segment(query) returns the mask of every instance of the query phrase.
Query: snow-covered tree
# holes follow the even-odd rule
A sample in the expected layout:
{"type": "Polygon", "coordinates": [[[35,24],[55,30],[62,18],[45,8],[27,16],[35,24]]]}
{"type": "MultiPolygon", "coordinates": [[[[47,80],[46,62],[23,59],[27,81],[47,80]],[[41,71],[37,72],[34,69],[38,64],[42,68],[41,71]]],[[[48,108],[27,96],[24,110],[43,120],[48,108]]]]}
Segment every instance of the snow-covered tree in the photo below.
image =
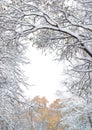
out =
{"type": "Polygon", "coordinates": [[[65,130],[85,130],[89,129],[87,130],[92,130],[92,128],[91,123],[90,123],[88,114],[89,112],[90,111],[90,112],[91,114],[92,110],[91,112],[90,110],[91,110],[89,107],[91,107],[91,103],[88,107],[88,104],[86,104],[86,103],[82,98],[78,97],[76,97],[72,95],[69,99],[69,97],[67,98],[66,98],[62,96],[61,97],[61,104],[63,107],[61,108],[61,112],[63,116],[62,115],[61,122],[61,126],[65,127],[65,130]]]}
{"type": "Polygon", "coordinates": [[[18,103],[22,103],[24,99],[22,97],[22,91],[21,86],[26,85],[24,76],[20,68],[20,66],[22,63],[26,63],[26,61],[23,56],[25,51],[25,47],[27,47],[23,44],[22,44],[21,40],[17,32],[16,31],[17,25],[17,21],[15,21],[15,17],[13,20],[13,10],[9,10],[11,9],[7,6],[10,4],[2,1],[0,1],[0,123],[2,124],[0,127],[1,130],[6,128],[7,129],[13,128],[15,124],[14,120],[15,114],[16,116],[18,112],[19,114],[19,109],[20,109],[17,105],[18,103]],[[11,18],[12,15],[12,20],[11,18]]]}
{"type": "MultiPolygon", "coordinates": [[[[73,73],[72,72],[72,77],[76,77],[71,86],[69,86],[69,87],[73,93],[74,92],[83,97],[87,100],[88,104],[92,104],[92,50],[92,14],[91,16],[92,8],[92,4],[91,0],[51,0],[15,0],[11,0],[7,1],[5,0],[1,2],[0,3],[0,34],[1,32],[0,39],[1,52],[2,54],[0,59],[1,63],[1,80],[3,77],[3,86],[1,81],[1,89],[2,93],[0,93],[0,95],[2,98],[2,103],[6,104],[5,103],[6,99],[18,99],[16,97],[15,91],[18,92],[19,90],[18,91],[19,82],[21,81],[20,72],[18,65],[22,58],[21,56],[22,50],[24,50],[23,42],[22,42],[25,38],[30,37],[30,41],[39,48],[44,49],[50,49],[54,51],[59,59],[60,60],[67,60],[71,62],[73,73]],[[4,95],[9,97],[4,99],[4,95]],[[3,88],[8,88],[6,89],[3,90],[3,88]],[[9,90],[8,92],[6,91],[9,90]],[[10,93],[12,94],[7,94],[10,93]]],[[[91,116],[90,118],[91,113],[89,113],[89,120],[92,127],[92,121],[91,116]]]]}
{"type": "Polygon", "coordinates": [[[19,41],[19,39],[23,40],[23,38],[28,36],[28,38],[30,37],[31,42],[38,47],[44,49],[51,49],[56,53],[60,60],[65,59],[72,62],[73,67],[73,71],[79,75],[80,75],[81,79],[79,78],[80,79],[76,88],[76,82],[73,86],[74,91],[76,89],[77,93],[83,96],[88,96],[90,92],[90,95],[92,90],[91,86],[92,86],[91,80],[92,76],[91,77],[92,67],[92,53],[91,51],[92,47],[91,43],[92,39],[92,22],[91,11],[92,11],[91,7],[92,3],[90,1],[86,0],[85,1],[81,0],[57,0],[59,1],[54,0],[50,1],[51,0],[42,0],[44,1],[38,0],[26,0],[22,1],[22,0],[15,1],[11,0],[11,4],[8,4],[8,8],[5,4],[4,9],[6,13],[2,15],[6,21],[7,19],[6,26],[9,24],[8,29],[10,32],[12,27],[12,33],[15,33],[15,39],[19,41]],[[8,15],[5,18],[4,16],[8,15]],[[76,62],[73,61],[75,60],[76,62]]]}

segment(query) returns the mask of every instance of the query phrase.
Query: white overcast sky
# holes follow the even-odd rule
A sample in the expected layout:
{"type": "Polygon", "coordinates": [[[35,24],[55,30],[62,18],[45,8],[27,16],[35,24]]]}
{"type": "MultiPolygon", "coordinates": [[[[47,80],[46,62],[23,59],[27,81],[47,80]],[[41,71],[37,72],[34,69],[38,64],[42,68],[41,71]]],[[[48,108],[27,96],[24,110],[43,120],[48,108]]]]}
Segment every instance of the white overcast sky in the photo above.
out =
{"type": "Polygon", "coordinates": [[[55,61],[53,61],[53,59],[52,55],[46,55],[42,54],[42,51],[41,50],[37,50],[37,49],[33,47],[29,47],[28,51],[27,51],[26,55],[30,60],[31,63],[27,65],[23,66],[23,70],[24,70],[27,77],[28,83],[31,85],[28,90],[24,89],[25,93],[28,98],[33,98],[35,96],[39,95],[40,97],[45,96],[46,96],[46,97],[50,102],[56,99],[57,98],[56,95],[56,90],[63,90],[63,91],[65,90],[63,86],[62,88],[61,81],[65,79],[64,78],[62,74],[64,67],[64,65],[59,62],[55,61]]]}

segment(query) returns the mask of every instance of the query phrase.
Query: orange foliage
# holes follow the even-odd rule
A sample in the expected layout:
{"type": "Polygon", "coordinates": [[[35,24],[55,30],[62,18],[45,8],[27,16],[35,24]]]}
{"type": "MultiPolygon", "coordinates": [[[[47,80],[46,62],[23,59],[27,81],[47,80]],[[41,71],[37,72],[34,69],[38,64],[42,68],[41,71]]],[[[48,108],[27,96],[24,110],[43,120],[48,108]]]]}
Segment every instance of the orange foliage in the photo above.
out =
{"type": "Polygon", "coordinates": [[[59,129],[63,130],[63,128],[60,128],[60,120],[62,115],[61,114],[60,110],[58,108],[62,107],[61,106],[60,101],[60,99],[56,99],[52,104],[47,107],[47,103],[48,103],[47,99],[45,97],[39,98],[41,97],[37,96],[31,101],[37,102],[38,105],[39,103],[38,109],[37,110],[38,114],[35,118],[35,121],[38,123],[44,121],[42,120],[46,121],[47,129],[48,130],[57,130],[57,127],[59,127],[59,129]]]}

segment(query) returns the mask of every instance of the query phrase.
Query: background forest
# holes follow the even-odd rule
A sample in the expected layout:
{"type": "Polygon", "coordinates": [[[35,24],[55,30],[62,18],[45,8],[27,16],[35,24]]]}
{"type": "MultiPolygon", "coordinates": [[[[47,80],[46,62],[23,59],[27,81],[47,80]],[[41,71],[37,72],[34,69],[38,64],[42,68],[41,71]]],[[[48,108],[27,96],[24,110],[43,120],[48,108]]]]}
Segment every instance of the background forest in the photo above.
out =
{"type": "Polygon", "coordinates": [[[0,3],[0,130],[92,130],[92,1],[90,0],[2,0],[0,3]],[[63,98],[61,93],[58,100],[57,98],[53,103],[49,104],[46,98],[37,96],[29,100],[25,98],[23,94],[22,87],[26,87],[29,85],[26,80],[26,78],[21,68],[21,65],[30,63],[29,61],[25,56],[26,51],[28,48],[28,43],[34,47],[41,50],[45,53],[54,52],[57,61],[67,61],[69,64],[69,68],[67,71],[68,79],[63,83],[68,89],[71,94],[71,98],[63,98]]]}

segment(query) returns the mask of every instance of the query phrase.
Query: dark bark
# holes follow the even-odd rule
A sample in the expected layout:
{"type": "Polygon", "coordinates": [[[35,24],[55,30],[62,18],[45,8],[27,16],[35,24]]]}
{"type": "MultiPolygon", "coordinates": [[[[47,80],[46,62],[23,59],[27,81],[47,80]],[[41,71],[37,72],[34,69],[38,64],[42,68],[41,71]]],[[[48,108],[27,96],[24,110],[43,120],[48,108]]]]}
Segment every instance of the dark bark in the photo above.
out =
{"type": "Polygon", "coordinates": [[[82,49],[91,57],[92,57],[92,53],[85,47],[83,43],[81,43],[82,49]]]}
{"type": "Polygon", "coordinates": [[[90,115],[88,115],[88,119],[91,127],[92,129],[92,120],[90,115]]]}

